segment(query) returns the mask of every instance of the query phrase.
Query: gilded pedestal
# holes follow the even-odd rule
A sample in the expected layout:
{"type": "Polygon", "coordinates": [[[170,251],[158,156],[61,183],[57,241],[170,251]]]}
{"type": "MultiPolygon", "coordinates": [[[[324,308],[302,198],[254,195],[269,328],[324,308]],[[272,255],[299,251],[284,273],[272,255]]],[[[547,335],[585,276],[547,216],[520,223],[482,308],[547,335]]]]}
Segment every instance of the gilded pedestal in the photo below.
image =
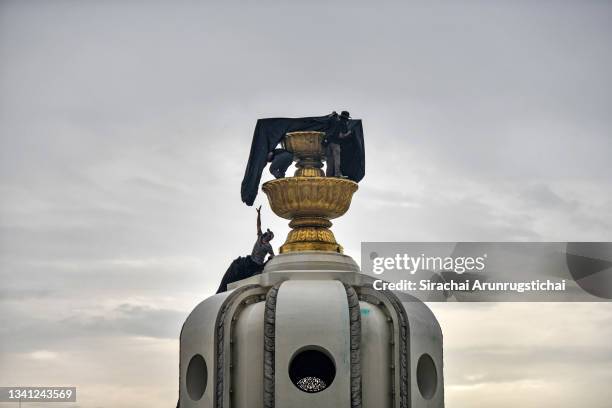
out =
{"type": "Polygon", "coordinates": [[[322,169],[322,162],[325,153],[322,144],[325,134],[321,132],[293,132],[287,134],[284,143],[285,148],[294,154],[297,169],[294,176],[270,181],[261,186],[266,194],[274,213],[283,218],[291,220],[289,225],[292,229],[288,235],[286,242],[280,248],[281,253],[297,251],[315,250],[322,251],[342,252],[342,247],[336,241],[330,228],[332,224],[330,220],[341,216],[347,212],[350,206],[352,196],[358,187],[357,183],[344,178],[325,177],[322,169]]]}

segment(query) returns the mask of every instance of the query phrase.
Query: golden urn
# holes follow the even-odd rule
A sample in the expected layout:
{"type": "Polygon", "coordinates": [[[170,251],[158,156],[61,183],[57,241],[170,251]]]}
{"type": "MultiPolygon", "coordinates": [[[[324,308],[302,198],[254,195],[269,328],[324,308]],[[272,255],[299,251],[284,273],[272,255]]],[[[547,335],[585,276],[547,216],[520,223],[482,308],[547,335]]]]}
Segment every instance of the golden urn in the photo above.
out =
{"type": "Polygon", "coordinates": [[[274,214],[292,221],[288,224],[292,229],[289,233],[285,243],[280,247],[280,253],[299,251],[330,251],[343,253],[342,247],[336,241],[330,228],[332,224],[330,220],[341,216],[346,213],[349,208],[352,196],[358,187],[356,182],[343,178],[325,177],[322,169],[325,153],[322,143],[325,136],[324,132],[303,131],[287,133],[283,142],[285,149],[293,153],[297,169],[293,177],[282,178],[266,182],[262,187],[267,196],[274,214]]]}

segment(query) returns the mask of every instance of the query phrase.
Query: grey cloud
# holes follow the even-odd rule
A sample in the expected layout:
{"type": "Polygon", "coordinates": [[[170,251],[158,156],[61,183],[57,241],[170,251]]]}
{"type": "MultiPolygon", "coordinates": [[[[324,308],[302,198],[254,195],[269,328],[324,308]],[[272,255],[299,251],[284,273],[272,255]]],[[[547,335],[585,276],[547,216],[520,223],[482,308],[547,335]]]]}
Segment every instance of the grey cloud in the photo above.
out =
{"type": "Polygon", "coordinates": [[[13,300],[26,301],[32,298],[43,298],[51,296],[55,293],[49,289],[18,288],[14,289],[2,288],[0,290],[0,300],[13,300]]]}
{"type": "Polygon", "coordinates": [[[575,199],[569,200],[564,199],[550,189],[550,187],[542,184],[538,184],[531,186],[529,186],[521,193],[527,203],[536,207],[546,209],[552,209],[550,210],[559,209],[570,212],[574,212],[579,206],[579,202],[575,199]]]}
{"type": "MultiPolygon", "coordinates": [[[[310,4],[228,2],[215,5],[205,2],[74,2],[58,0],[29,2],[5,1],[0,4],[0,247],[2,347],[29,352],[43,347],[83,349],[108,334],[125,355],[131,349],[120,342],[137,334],[162,342],[177,335],[186,310],[213,292],[229,261],[250,251],[254,237],[254,211],[240,203],[239,189],[255,120],[260,117],[320,114],[345,107],[364,120],[368,170],[347,216],[334,221],[335,237],[349,250],[358,251],[361,240],[610,240],[612,189],[609,169],[612,50],[610,43],[612,6],[606,2],[510,3],[476,1],[457,4],[385,2],[384,6],[365,1],[310,4]],[[124,305],[106,316],[97,305],[108,300],[124,305]],[[169,303],[143,308],[131,302],[134,297],[169,303]],[[340,29],[349,21],[359,29],[340,29]],[[162,326],[149,325],[157,318],[162,326]]],[[[276,247],[288,230],[286,221],[273,216],[264,204],[264,223],[277,233],[276,247]]],[[[0,359],[15,358],[12,373],[0,372],[8,380],[34,369],[18,356],[3,352],[0,359]]],[[[124,385],[151,378],[157,371],[138,372],[138,364],[129,364],[131,376],[113,378],[124,385]]],[[[148,406],[170,406],[175,389],[155,397],[148,406]]],[[[493,355],[485,371],[498,371],[512,362],[493,355]]],[[[460,369],[450,365],[451,385],[471,361],[459,358],[460,369]]],[[[451,392],[449,396],[457,407],[474,405],[451,392]]],[[[87,402],[82,406],[114,406],[99,393],[102,402],[87,402]]],[[[583,378],[597,365],[585,355],[590,365],[580,368],[583,378]]],[[[125,391],[124,407],[140,407],[125,391]]],[[[101,368],[106,362],[99,352],[90,356],[101,368]]],[[[174,374],[155,384],[173,383],[174,374]]],[[[525,365],[539,366],[537,355],[532,360],[525,365]]],[[[464,306],[456,305],[455,315],[461,315],[464,306]]],[[[452,341],[447,356],[453,362],[452,341]]]]}
{"type": "Polygon", "coordinates": [[[89,318],[73,317],[59,322],[60,326],[71,327],[83,334],[89,336],[104,335],[133,335],[160,338],[176,338],[183,320],[186,318],[186,313],[174,310],[154,309],[137,305],[122,304],[113,311],[116,317],[100,316],[94,316],[89,318]]]}
{"type": "MultiPolygon", "coordinates": [[[[612,346],[608,345],[592,346],[579,346],[570,344],[564,345],[560,345],[555,341],[551,340],[551,344],[545,346],[541,345],[527,346],[482,346],[470,348],[460,348],[448,347],[454,354],[459,355],[468,360],[477,357],[488,360],[489,364],[494,361],[498,364],[509,364],[512,362],[520,366],[536,359],[543,365],[550,364],[573,366],[580,363],[591,364],[601,362],[607,364],[612,364],[612,346]]],[[[544,372],[548,368],[543,368],[544,372]]]]}
{"type": "Polygon", "coordinates": [[[186,317],[186,313],[182,311],[166,309],[156,309],[139,305],[123,304],[110,311],[106,312],[99,310],[94,313],[77,314],[61,319],[51,319],[29,314],[27,309],[21,310],[12,310],[7,308],[5,303],[3,315],[1,319],[3,326],[0,331],[3,341],[1,349],[3,353],[25,353],[40,350],[63,351],[69,350],[74,352],[74,340],[78,338],[78,343],[86,344],[89,338],[108,337],[137,336],[165,339],[175,339],[180,331],[182,323],[186,317]]]}

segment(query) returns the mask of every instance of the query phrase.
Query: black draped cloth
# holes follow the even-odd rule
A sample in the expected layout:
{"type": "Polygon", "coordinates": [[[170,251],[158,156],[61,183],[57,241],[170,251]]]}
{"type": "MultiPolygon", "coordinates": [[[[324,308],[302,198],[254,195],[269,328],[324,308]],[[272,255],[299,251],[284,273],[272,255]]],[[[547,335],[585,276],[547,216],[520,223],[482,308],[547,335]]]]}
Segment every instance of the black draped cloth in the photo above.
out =
{"type": "MultiPolygon", "coordinates": [[[[286,133],[297,131],[317,131],[326,132],[331,126],[335,118],[330,115],[325,116],[297,118],[270,118],[257,120],[248,161],[241,187],[241,193],[242,201],[250,206],[254,203],[259,187],[262,172],[267,163],[267,155],[276,148],[286,133]]],[[[341,173],[357,183],[365,176],[365,155],[362,122],[358,119],[349,119],[347,124],[348,130],[352,132],[352,136],[342,140],[341,161],[341,173]]]]}
{"type": "Polygon", "coordinates": [[[251,256],[249,256],[236,258],[230,265],[224,275],[216,293],[221,293],[227,291],[228,284],[253,276],[262,272],[265,264],[258,264],[252,260],[251,256]]]}

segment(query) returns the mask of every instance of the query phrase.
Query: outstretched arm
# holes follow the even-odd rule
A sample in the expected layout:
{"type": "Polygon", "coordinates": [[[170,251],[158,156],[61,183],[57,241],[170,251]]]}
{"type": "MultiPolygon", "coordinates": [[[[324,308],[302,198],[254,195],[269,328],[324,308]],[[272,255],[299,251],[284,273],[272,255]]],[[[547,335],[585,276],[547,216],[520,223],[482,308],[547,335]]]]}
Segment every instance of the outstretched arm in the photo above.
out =
{"type": "Polygon", "coordinates": [[[261,209],[261,205],[256,209],[257,213],[257,235],[260,236],[262,235],[261,226],[261,215],[260,213],[261,209]]]}
{"type": "Polygon", "coordinates": [[[339,137],[341,139],[344,139],[351,136],[352,134],[352,130],[345,133],[340,132],[339,137]]]}

